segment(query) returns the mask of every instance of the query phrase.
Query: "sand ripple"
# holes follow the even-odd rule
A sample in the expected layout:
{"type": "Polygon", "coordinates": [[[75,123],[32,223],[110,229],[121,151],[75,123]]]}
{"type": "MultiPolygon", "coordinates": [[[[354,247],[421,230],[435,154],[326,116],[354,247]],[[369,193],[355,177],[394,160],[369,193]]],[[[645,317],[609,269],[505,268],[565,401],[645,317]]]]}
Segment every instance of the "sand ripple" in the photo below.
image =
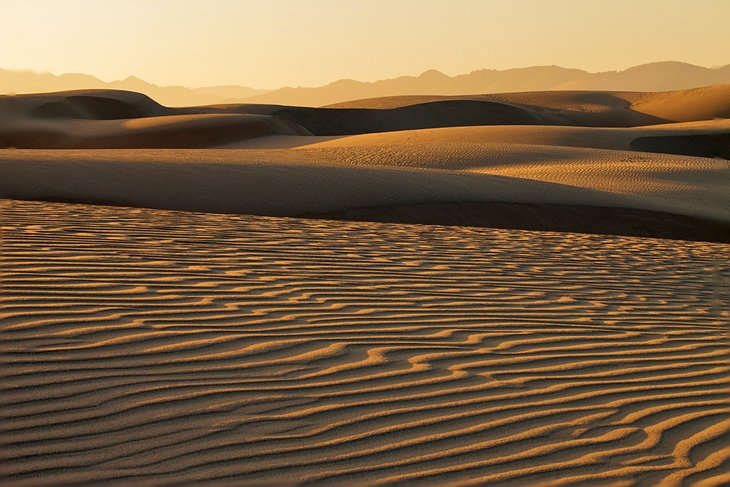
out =
{"type": "Polygon", "coordinates": [[[2,397],[5,474],[14,485],[56,485],[104,481],[121,484],[179,484],[207,479],[234,484],[410,484],[589,485],[676,484],[717,485],[730,481],[729,343],[730,245],[542,232],[288,219],[12,201],[2,202],[2,309],[5,391],[2,397]]]}

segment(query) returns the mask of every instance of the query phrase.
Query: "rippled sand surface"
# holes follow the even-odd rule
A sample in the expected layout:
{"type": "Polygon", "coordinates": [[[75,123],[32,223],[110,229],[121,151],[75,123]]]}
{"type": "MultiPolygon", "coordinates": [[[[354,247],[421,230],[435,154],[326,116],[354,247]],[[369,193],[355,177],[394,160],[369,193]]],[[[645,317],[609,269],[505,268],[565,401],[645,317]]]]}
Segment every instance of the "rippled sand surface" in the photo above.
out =
{"type": "Polygon", "coordinates": [[[192,484],[204,479],[235,485],[481,484],[510,485],[722,485],[730,481],[729,348],[730,245],[560,233],[224,215],[4,200],[1,208],[2,242],[3,414],[4,470],[10,485],[56,485],[105,482],[110,485],[192,484]]]}

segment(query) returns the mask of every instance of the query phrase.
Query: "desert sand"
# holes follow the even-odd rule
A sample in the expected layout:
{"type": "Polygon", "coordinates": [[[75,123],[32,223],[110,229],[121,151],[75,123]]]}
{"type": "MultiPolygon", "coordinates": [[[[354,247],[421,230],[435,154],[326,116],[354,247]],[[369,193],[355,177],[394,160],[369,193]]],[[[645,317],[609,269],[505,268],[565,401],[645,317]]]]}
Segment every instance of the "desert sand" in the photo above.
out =
{"type": "MultiPolygon", "coordinates": [[[[366,215],[367,219],[391,221],[393,212],[413,215],[412,223],[444,223],[463,214],[451,204],[551,205],[555,208],[600,208],[616,225],[596,228],[590,215],[575,219],[575,210],[539,217],[537,226],[520,210],[499,227],[551,229],[556,225],[566,230],[720,241],[730,241],[729,136],[730,84],[705,88],[665,93],[554,92],[488,95],[477,97],[405,97],[369,100],[332,108],[314,108],[250,105],[167,108],[139,93],[92,90],[0,98],[0,144],[8,149],[0,153],[3,175],[0,181],[0,197],[290,217],[366,215]],[[632,212],[632,224],[622,224],[627,211],[632,212]],[[695,225],[696,236],[684,228],[695,225]],[[679,216],[675,223],[667,215],[679,216]]],[[[493,226],[497,220],[478,218],[460,219],[462,224],[493,226]]],[[[480,213],[493,214],[494,205],[480,213]]]]}
{"type": "MultiPolygon", "coordinates": [[[[730,161],[718,158],[698,157],[631,151],[631,145],[643,135],[672,141],[673,134],[727,134],[727,121],[686,124],[680,130],[665,126],[636,129],[605,129],[566,127],[462,127],[393,132],[334,138],[301,137],[303,144],[284,149],[122,150],[6,150],[0,153],[3,175],[0,181],[0,197],[119,205],[208,212],[241,213],[274,216],[307,216],[321,214],[334,216],[350,210],[441,203],[499,203],[563,205],[643,211],[693,218],[698,227],[714,228],[712,240],[730,241],[730,161]]],[[[619,223],[612,232],[651,236],[673,236],[640,229],[622,228],[619,223]]],[[[297,136],[276,136],[270,143],[276,147],[282,139],[301,139],[297,136]]]]}
{"type": "Polygon", "coordinates": [[[718,486],[730,483],[730,365],[730,85],[660,93],[574,91],[455,96],[403,96],[354,101],[323,108],[250,104],[168,108],[137,92],[94,90],[0,97],[0,268],[3,375],[2,413],[3,473],[11,485],[196,485],[204,479],[227,485],[695,485],[718,486]]]}
{"type": "Polygon", "coordinates": [[[114,485],[191,484],[204,479],[231,485],[423,484],[497,485],[721,485],[730,481],[727,466],[730,458],[728,310],[730,245],[638,238],[487,229],[242,216],[5,200],[2,204],[3,254],[4,392],[2,400],[7,479],[14,485],[69,485],[92,481],[114,485]]]}
{"type": "Polygon", "coordinates": [[[34,95],[0,96],[0,148],[203,148],[264,135],[308,135],[329,136],[457,126],[532,125],[599,127],[633,127],[730,118],[730,85],[717,85],[698,89],[655,93],[566,91],[460,96],[402,96],[353,101],[322,108],[247,104],[173,108],[165,107],[141,93],[109,90],[83,90],[34,95]]]}

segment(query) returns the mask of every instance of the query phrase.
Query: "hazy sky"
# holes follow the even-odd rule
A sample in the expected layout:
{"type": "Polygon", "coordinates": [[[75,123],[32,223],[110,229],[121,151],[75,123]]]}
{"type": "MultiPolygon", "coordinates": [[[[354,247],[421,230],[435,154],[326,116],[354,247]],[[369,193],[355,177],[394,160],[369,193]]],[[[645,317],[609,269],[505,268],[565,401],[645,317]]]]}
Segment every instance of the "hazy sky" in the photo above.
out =
{"type": "Polygon", "coordinates": [[[319,85],[342,78],[373,80],[437,69],[452,75],[483,68],[504,68],[553,64],[596,71],[614,70],[658,60],[678,60],[706,66],[730,64],[730,0],[200,0],[0,0],[0,68],[89,73],[108,81],[135,75],[153,83],[194,85],[237,84],[261,88],[319,85]]]}

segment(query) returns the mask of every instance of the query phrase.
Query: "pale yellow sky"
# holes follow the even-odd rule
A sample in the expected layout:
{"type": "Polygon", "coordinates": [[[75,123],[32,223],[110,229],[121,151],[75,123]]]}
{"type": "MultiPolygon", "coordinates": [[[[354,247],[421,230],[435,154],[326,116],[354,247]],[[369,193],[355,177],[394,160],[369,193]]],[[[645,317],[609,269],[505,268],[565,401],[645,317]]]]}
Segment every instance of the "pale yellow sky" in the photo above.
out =
{"type": "Polygon", "coordinates": [[[367,81],[437,69],[452,75],[483,68],[501,69],[535,65],[558,65],[597,71],[614,70],[648,62],[674,60],[709,66],[730,64],[730,0],[282,0],[0,0],[0,68],[48,71],[58,74],[70,72],[89,73],[107,81],[135,75],[153,83],[195,86],[238,84],[260,88],[321,85],[344,77],[367,81]]]}

